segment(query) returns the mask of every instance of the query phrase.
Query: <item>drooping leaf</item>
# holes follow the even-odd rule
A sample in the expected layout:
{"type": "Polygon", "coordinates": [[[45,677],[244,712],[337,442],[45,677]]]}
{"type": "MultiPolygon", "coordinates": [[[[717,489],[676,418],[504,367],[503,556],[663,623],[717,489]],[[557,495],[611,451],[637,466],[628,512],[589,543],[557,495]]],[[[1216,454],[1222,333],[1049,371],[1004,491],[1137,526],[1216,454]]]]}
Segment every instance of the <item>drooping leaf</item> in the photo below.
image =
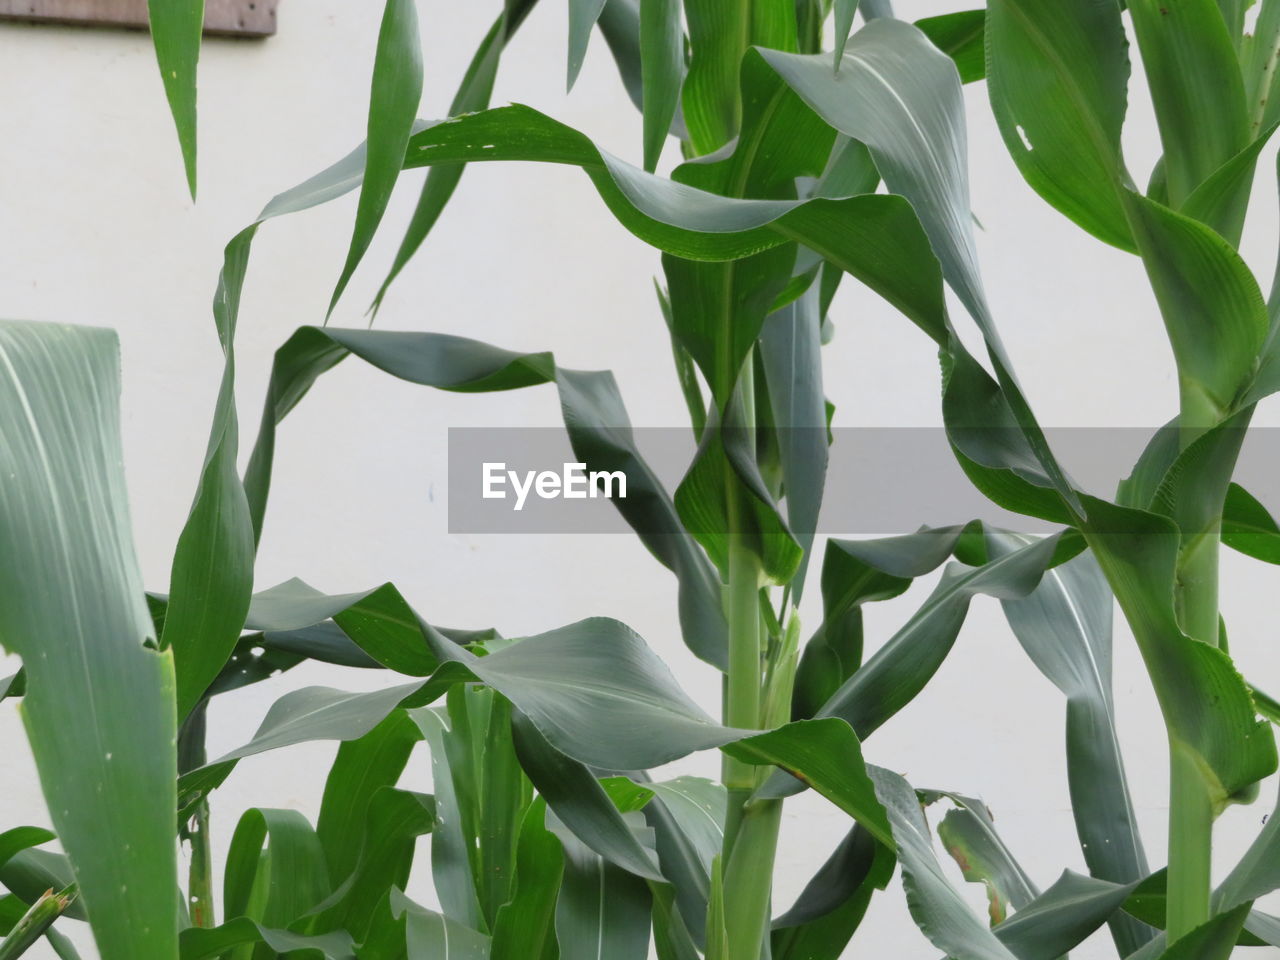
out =
{"type": "Polygon", "coordinates": [[[896,865],[896,857],[884,845],[874,841],[866,830],[858,824],[813,877],[791,909],[772,924],[771,949],[774,960],[837,960],[860,923],[874,893],[888,886],[896,865]]]}
{"type": "Polygon", "coordinates": [[[413,127],[423,90],[423,67],[415,0],[386,0],[377,43],[370,96],[364,170],[354,228],[345,262],[331,297],[326,317],[331,316],[351,277],[368,248],[385,212],[400,172],[405,149],[413,127]]]}
{"type": "Polygon", "coordinates": [[[956,564],[949,568],[934,591],[904,626],[837,690],[818,712],[818,717],[839,717],[850,723],[861,738],[869,735],[910,701],[939,667],[956,638],[973,597],[985,594],[1008,600],[1026,595],[1035,588],[1054,557],[1058,540],[1052,537],[1035,541],[1019,550],[974,568],[956,564]]]}
{"type": "Polygon", "coordinates": [[[1106,922],[1114,920],[1121,906],[1137,884],[1120,885],[1066,871],[1051,887],[993,930],[998,939],[1020,960],[1058,960],[1106,922]]]}
{"type": "Polygon", "coordinates": [[[905,780],[889,771],[873,767],[871,772],[879,798],[887,810],[902,867],[903,882],[911,915],[926,937],[947,956],[956,960],[1015,960],[1015,956],[971,910],[964,899],[946,877],[933,851],[931,834],[915,792],[905,780]]]}
{"type": "MultiPolygon", "coordinates": [[[[487,33],[473,57],[450,105],[449,114],[455,116],[484,109],[489,106],[501,55],[507,44],[538,0],[508,0],[494,25],[487,33]]],[[[376,294],[371,310],[376,313],[390,286],[421,246],[443,212],[461,179],[466,165],[440,166],[429,170],[417,204],[388,274],[376,294]]]]}
{"type": "MultiPolygon", "coordinates": [[[[1002,601],[1004,610],[1016,638],[1036,666],[1067,696],[1067,772],[1073,811],[1082,852],[1093,876],[1121,884],[1137,881],[1149,872],[1127,781],[1115,725],[1111,679],[1111,638],[1112,596],[1096,560],[1088,553],[1047,571],[1040,585],[1026,597],[1002,601]]],[[[1120,952],[1127,955],[1150,939],[1150,931],[1130,918],[1117,915],[1110,924],[1120,952]]],[[[987,540],[994,553],[1001,553],[1022,539],[991,534],[987,540]]]]}
{"type": "Polygon", "coordinates": [[[575,84],[584,62],[591,34],[605,4],[605,0],[569,0],[569,16],[567,90],[571,90],[575,84]]]}
{"type": "Polygon", "coordinates": [[[193,200],[196,194],[197,174],[197,100],[196,77],[204,20],[204,0],[148,0],[149,21],[158,64],[180,144],[188,186],[193,200]]]}
{"type": "Polygon", "coordinates": [[[184,807],[223,783],[240,759],[300,743],[321,740],[352,741],[365,736],[395,710],[403,706],[417,705],[435,699],[449,684],[466,677],[455,672],[452,679],[440,677],[433,681],[406,684],[364,693],[355,693],[322,687],[308,687],[286,694],[272,705],[254,737],[247,743],[204,766],[183,775],[179,782],[179,793],[184,807]]]}
{"type": "Polygon", "coordinates": [[[115,336],[108,331],[43,323],[0,322],[0,474],[6,478],[0,489],[0,633],[5,649],[22,657],[28,684],[21,711],[54,828],[68,856],[103,960],[176,954],[176,725],[172,658],[143,645],[155,641],[132,542],[119,427],[119,361],[115,336]]]}
{"type": "Polygon", "coordinates": [[[415,383],[464,392],[512,389],[555,380],[574,451],[593,470],[623,470],[630,484],[629,496],[614,503],[657,558],[676,574],[680,586],[679,603],[685,638],[700,657],[717,666],[725,666],[725,628],[716,574],[679,522],[669,495],[640,455],[616,384],[610,374],[560,370],[550,354],[518,354],[462,338],[444,335],[304,327],[277,352],[260,432],[245,475],[251,514],[259,532],[265,512],[276,439],[276,427],[310,389],[316,378],[351,353],[389,373],[415,383]]]}
{"type": "Polygon", "coordinates": [[[937,829],[939,838],[962,871],[965,881],[984,884],[987,891],[990,921],[993,927],[1007,919],[1010,909],[1021,910],[1040,893],[997,833],[990,811],[981,801],[953,794],[945,794],[956,806],[945,814],[937,829]]]}
{"type": "Polygon", "coordinates": [[[908,536],[849,541],[828,540],[822,571],[824,621],[804,649],[797,672],[792,715],[797,719],[813,717],[862,664],[862,603],[893,598],[906,590],[914,578],[934,570],[949,558],[962,531],[959,527],[922,530],[908,536]]]}
{"type": "Polygon", "coordinates": [[[512,720],[520,763],[551,810],[581,842],[606,861],[643,879],[666,882],[651,853],[639,844],[617,808],[604,789],[586,767],[561,753],[549,744],[534,725],[519,713],[512,720]]]}

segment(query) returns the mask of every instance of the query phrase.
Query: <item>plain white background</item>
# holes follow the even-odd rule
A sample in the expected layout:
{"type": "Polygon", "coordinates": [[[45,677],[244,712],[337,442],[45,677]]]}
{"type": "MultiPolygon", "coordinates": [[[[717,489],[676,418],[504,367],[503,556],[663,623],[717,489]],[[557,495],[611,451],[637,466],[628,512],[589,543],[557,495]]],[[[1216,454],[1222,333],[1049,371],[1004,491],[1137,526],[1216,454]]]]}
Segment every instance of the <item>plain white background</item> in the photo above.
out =
{"type": "MultiPolygon", "coordinates": [[[[341,156],[362,138],[380,3],[284,2],[278,36],[265,42],[208,41],[200,65],[200,203],[190,203],[148,38],[133,32],[0,25],[0,143],[7,145],[0,197],[0,310],[4,315],[112,326],[122,335],[126,461],[140,559],[149,588],[166,590],[173,545],[190,504],[222,364],[209,308],[223,244],[273,196],[341,156]]],[[[324,378],[281,430],[273,495],[256,576],[259,589],[296,575],[327,591],[349,592],[392,579],[432,622],[529,634],[593,615],[613,615],[637,628],[708,711],[718,712],[718,680],[683,648],[676,631],[674,580],[627,536],[456,536],[446,532],[446,426],[559,425],[555,391],[547,387],[507,395],[453,396],[402,384],[350,361],[324,378]]],[[[659,257],[616,225],[582,175],[571,168],[474,165],[423,252],[390,293],[379,327],[460,333],[513,349],[551,350],[570,367],[614,369],[635,424],[678,426],[685,418],[651,284],[659,257]]],[[[987,286],[1012,357],[1044,425],[1153,426],[1167,420],[1177,404],[1171,357],[1139,261],[1093,240],[1045,205],[1019,179],[991,121],[983,85],[967,89],[974,208],[987,286]]],[[[923,695],[866,744],[867,757],[913,780],[985,798],[1007,842],[1043,887],[1065,868],[1083,869],[1068,808],[1063,759],[1063,699],[1020,653],[992,600],[978,600],[953,654],[923,695]]],[[[354,198],[264,227],[252,261],[240,325],[238,394],[248,447],[256,425],[272,353],[297,325],[320,322],[349,238],[354,198]]],[[[826,384],[841,426],[938,425],[938,369],[931,345],[902,318],[848,281],[833,307],[837,334],[825,353],[826,384]]],[[[575,91],[564,96],[565,5],[548,0],[537,8],[507,52],[493,102],[526,102],[584,130],[615,154],[638,161],[641,128],[598,35],[575,91]]],[[[1151,863],[1163,863],[1166,779],[1163,728],[1131,640],[1118,626],[1115,647],[1120,730],[1151,863]]],[[[215,829],[220,849],[246,806],[295,807],[314,816],[333,746],[321,743],[245,761],[215,798],[215,829]]],[[[1280,688],[1280,652],[1273,635],[1276,571],[1229,555],[1223,600],[1237,662],[1263,688],[1280,688]]],[[[497,13],[498,0],[463,4],[419,0],[427,78],[422,117],[442,117],[471,52],[497,13]]],[[[365,689],[390,682],[379,674],[307,667],[220,700],[210,716],[213,755],[249,739],[271,701],[289,689],[316,683],[365,689]]],[[[789,804],[778,872],[778,905],[789,903],[847,826],[843,814],[810,795],[789,804]]],[[[13,703],[0,705],[0,826],[48,823],[13,703]]],[[[928,960],[938,954],[912,926],[896,884],[874,902],[847,955],[928,960]]],[[[334,320],[357,327],[416,199],[421,173],[405,176],[382,233],[334,320]]],[[[1268,285],[1277,235],[1271,153],[1264,161],[1244,252],[1268,285]]],[[[1271,808],[1272,783],[1255,806],[1230,810],[1219,823],[1220,868],[1231,865],[1271,808]]],[[[1125,146],[1136,179],[1145,180],[1159,145],[1139,80],[1125,146]]],[[[868,611],[869,648],[883,641],[918,603],[923,587],[868,611]]],[[[911,0],[898,11],[911,18],[962,8],[955,0],[911,0]]],[[[1083,959],[1115,956],[1103,934],[1072,955],[1083,959]]],[[[714,775],[716,758],[702,755],[673,768],[714,775]]],[[[430,788],[424,753],[407,776],[412,786],[430,788]]],[[[432,901],[426,869],[415,874],[411,893],[432,901]]],[[[1275,425],[1276,409],[1267,406],[1258,422],[1275,425]]]]}

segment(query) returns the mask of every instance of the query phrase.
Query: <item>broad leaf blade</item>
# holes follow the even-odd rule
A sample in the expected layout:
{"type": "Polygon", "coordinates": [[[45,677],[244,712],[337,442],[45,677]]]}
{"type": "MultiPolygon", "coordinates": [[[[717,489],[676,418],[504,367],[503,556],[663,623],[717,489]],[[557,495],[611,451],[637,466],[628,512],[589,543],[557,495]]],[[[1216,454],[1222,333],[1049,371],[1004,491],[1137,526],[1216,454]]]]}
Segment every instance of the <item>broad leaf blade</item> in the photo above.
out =
{"type": "Polygon", "coordinates": [[[29,686],[21,708],[53,824],[72,864],[103,960],[176,955],[176,732],[172,659],[143,647],[154,636],[132,544],[119,433],[119,365],[114,333],[57,325],[7,322],[0,324],[0,476],[0,537],[7,546],[0,557],[0,631],[5,647],[23,658],[29,686]]]}

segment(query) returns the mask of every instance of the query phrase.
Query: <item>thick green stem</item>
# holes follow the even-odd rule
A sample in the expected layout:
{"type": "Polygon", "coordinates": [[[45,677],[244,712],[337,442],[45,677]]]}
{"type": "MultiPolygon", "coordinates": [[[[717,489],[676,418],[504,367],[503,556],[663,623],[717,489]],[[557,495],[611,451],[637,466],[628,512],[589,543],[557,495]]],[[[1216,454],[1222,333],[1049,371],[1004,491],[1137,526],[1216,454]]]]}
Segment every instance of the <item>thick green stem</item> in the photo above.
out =
{"type": "Polygon", "coordinates": [[[1191,756],[1175,744],[1171,744],[1170,757],[1171,784],[1170,791],[1169,852],[1167,895],[1167,925],[1169,942],[1174,942],[1210,919],[1210,910],[1212,830],[1214,817],[1213,803],[1207,792],[1202,773],[1191,756]]]}
{"type": "MultiPolygon", "coordinates": [[[[729,581],[727,595],[727,608],[729,628],[729,661],[724,708],[724,721],[728,726],[754,730],[760,726],[761,690],[760,611],[759,606],[760,565],[746,534],[742,532],[740,494],[732,480],[728,489],[732,530],[729,535],[729,581]]],[[[757,785],[757,767],[725,755],[722,766],[722,778],[729,795],[724,852],[726,864],[733,847],[743,805],[757,785]]]]}
{"type": "MultiPolygon", "coordinates": [[[[1215,812],[1212,800],[1208,794],[1203,772],[1191,756],[1171,740],[1170,753],[1170,791],[1169,858],[1167,881],[1168,934],[1171,943],[1210,919],[1212,837],[1215,812]]],[[[1219,637],[1218,572],[1219,532],[1215,529],[1189,538],[1182,551],[1178,571],[1177,599],[1180,624],[1191,638],[1217,646],[1219,637]]]]}
{"type": "Polygon", "coordinates": [[[754,800],[743,807],[738,836],[725,875],[725,917],[729,958],[751,960],[761,956],[770,921],[771,885],[782,810],[782,800],[754,800]]]}

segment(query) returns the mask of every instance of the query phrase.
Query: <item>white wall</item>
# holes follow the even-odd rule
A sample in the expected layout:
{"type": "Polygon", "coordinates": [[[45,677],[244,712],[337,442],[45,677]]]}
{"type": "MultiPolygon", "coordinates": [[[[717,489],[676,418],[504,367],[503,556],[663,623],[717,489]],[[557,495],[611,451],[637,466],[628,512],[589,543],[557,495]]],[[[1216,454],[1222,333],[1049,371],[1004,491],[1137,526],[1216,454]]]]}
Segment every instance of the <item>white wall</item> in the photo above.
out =
{"type": "MultiPolygon", "coordinates": [[[[189,506],[222,363],[208,310],[223,245],[271,196],[340,156],[362,138],[379,3],[284,2],[278,36],[266,42],[209,41],[201,60],[201,201],[190,204],[148,40],[139,33],[0,25],[0,143],[7,145],[0,199],[0,313],[116,327],[122,336],[127,465],[141,562],[150,588],[165,590],[173,545],[189,506]]],[[[458,536],[447,534],[443,493],[447,425],[559,425],[553,390],[470,397],[435,393],[387,379],[352,361],[326,377],[282,428],[272,505],[257,573],[260,588],[296,575],[327,591],[351,591],[392,579],[433,622],[529,634],[593,614],[610,614],[638,628],[707,710],[717,711],[718,682],[678,641],[672,579],[629,537],[458,536]]],[[[564,168],[473,166],[426,249],[389,296],[380,327],[456,332],[515,349],[551,349],[569,366],[614,369],[637,425],[676,426],[685,420],[649,278],[660,272],[656,253],[617,227],[580,173],[564,168]]],[[[989,290],[1016,366],[1045,424],[1154,426],[1168,418],[1177,402],[1169,352],[1138,261],[1089,238],[1030,193],[1007,158],[979,86],[969,89],[974,203],[989,290]]],[[[867,757],[928,785],[985,797],[1011,847],[1045,886],[1065,867],[1082,869],[1068,807],[1062,754],[1063,700],[1020,653],[992,601],[978,601],[953,655],[924,694],[866,745],[867,757]]],[[[253,260],[241,319],[239,400],[246,433],[255,429],[272,352],[297,325],[319,322],[344,254],[355,203],[350,199],[263,228],[253,260]]],[[[826,352],[826,379],[841,425],[938,425],[937,362],[928,342],[903,319],[847,282],[834,311],[839,334],[826,352]]],[[[507,54],[494,102],[527,102],[583,129],[619,156],[638,158],[641,129],[598,36],[574,94],[563,95],[565,5],[548,1],[536,10],[507,54]]],[[[1131,640],[1117,631],[1117,679],[1121,732],[1152,863],[1163,863],[1166,777],[1162,726],[1131,640]]],[[[311,745],[244,762],[216,798],[216,832],[223,845],[245,806],[293,806],[314,816],[332,745],[311,745]]],[[[422,116],[442,116],[466,62],[500,5],[419,0],[428,83],[422,116]]],[[[1238,662],[1263,686],[1279,687],[1280,649],[1272,640],[1273,570],[1229,556],[1224,602],[1238,662]]],[[[272,699],[299,685],[380,686],[386,677],[304,666],[275,682],[222,698],[212,715],[211,750],[216,753],[247,740],[272,699]]],[[[845,817],[813,796],[790,804],[781,855],[779,901],[793,897],[845,827],[845,817]]],[[[48,823],[12,702],[0,706],[0,825],[48,823]]],[[[876,901],[849,955],[932,959],[937,953],[913,928],[896,888],[876,901]]],[[[398,193],[385,229],[334,322],[357,327],[416,198],[417,174],[398,193]]],[[[1268,159],[1245,250],[1268,282],[1277,225],[1268,159]]],[[[1228,812],[1219,831],[1221,863],[1230,864],[1270,809],[1270,787],[1256,806],[1228,812]]],[[[921,590],[868,611],[870,646],[880,643],[914,607],[921,590]]],[[[1146,174],[1158,145],[1144,104],[1128,145],[1133,168],[1146,174]]],[[[961,8],[955,0],[902,0],[912,17],[961,8]]],[[[1073,954],[1082,959],[1114,956],[1105,934],[1073,954]]],[[[712,756],[679,763],[678,769],[715,773],[712,756]]],[[[425,756],[410,775],[426,787],[425,756]]],[[[413,892],[431,899],[423,870],[413,892]]]]}

